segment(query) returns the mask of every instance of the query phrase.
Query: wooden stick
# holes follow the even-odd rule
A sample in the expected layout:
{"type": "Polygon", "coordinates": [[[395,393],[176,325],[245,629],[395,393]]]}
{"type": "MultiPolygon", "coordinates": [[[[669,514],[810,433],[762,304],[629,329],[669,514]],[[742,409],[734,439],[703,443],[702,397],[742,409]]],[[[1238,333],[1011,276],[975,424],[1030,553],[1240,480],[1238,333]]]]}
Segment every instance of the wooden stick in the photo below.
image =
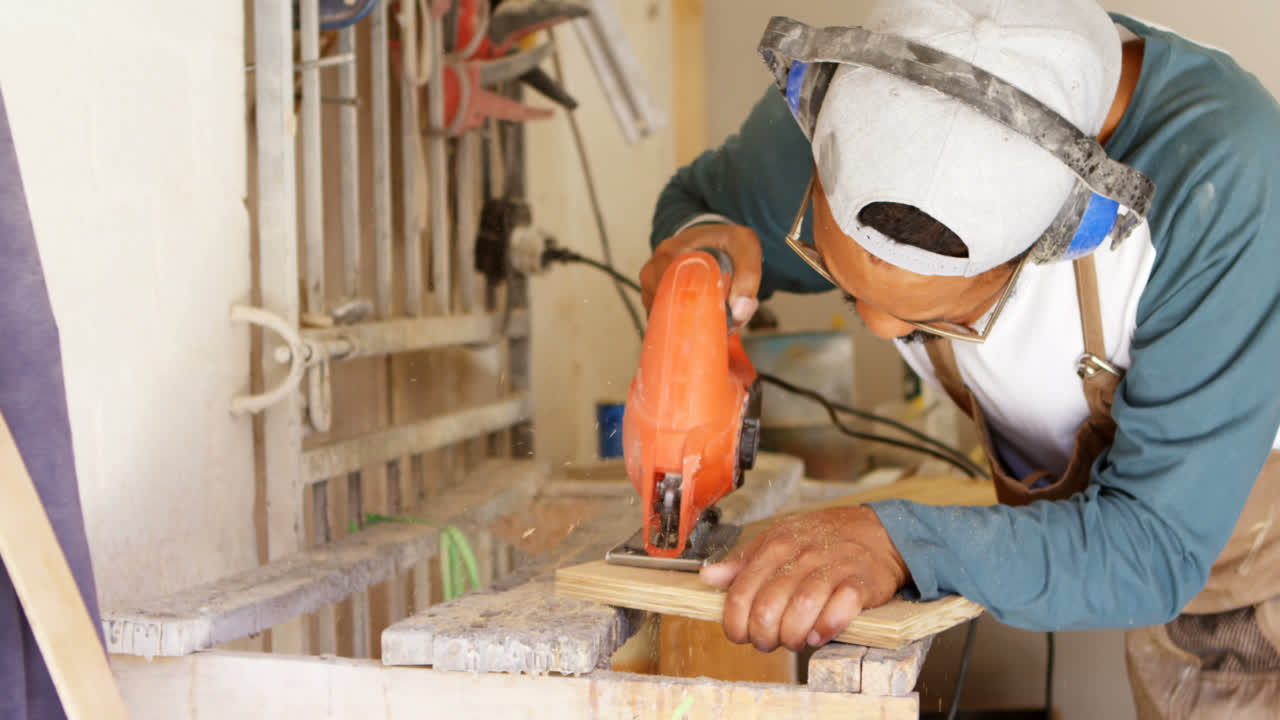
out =
{"type": "Polygon", "coordinates": [[[0,498],[0,555],[14,585],[65,711],[71,720],[89,719],[126,720],[128,716],[80,592],[8,427],[0,413],[0,498]]]}

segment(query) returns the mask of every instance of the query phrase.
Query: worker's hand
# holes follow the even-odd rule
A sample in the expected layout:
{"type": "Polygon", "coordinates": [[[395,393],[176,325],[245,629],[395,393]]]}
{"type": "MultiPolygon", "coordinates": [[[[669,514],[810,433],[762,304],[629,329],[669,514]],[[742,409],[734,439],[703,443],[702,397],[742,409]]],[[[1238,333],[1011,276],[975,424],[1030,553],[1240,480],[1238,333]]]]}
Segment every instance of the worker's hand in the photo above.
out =
{"type": "Polygon", "coordinates": [[[842,631],[862,610],[885,604],[908,579],[908,569],[874,511],[868,505],[827,509],[786,518],[773,525],[729,559],[701,570],[702,581],[728,590],[723,620],[726,637],[737,644],[749,642],[765,653],[781,645],[793,650],[825,644],[842,631]]]}
{"type": "Polygon", "coordinates": [[[740,327],[746,324],[758,307],[757,295],[761,277],[762,256],[759,239],[754,231],[745,226],[724,224],[703,224],[693,226],[663,241],[639,273],[643,301],[646,311],[650,309],[664,271],[679,254],[702,247],[714,247],[726,251],[733,263],[734,271],[729,301],[735,325],[740,327]]]}

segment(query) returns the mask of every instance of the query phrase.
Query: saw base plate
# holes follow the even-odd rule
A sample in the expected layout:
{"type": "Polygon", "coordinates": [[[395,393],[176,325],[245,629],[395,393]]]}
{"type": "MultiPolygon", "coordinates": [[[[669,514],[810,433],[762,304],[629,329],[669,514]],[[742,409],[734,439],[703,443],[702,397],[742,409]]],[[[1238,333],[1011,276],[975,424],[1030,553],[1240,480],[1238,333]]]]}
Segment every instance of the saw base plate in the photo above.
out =
{"type": "Polygon", "coordinates": [[[741,526],[728,523],[709,524],[705,523],[693,532],[684,552],[677,557],[655,557],[645,553],[643,529],[638,530],[627,540],[607,552],[604,559],[610,564],[690,572],[698,572],[702,567],[721,561],[741,533],[741,526]]]}

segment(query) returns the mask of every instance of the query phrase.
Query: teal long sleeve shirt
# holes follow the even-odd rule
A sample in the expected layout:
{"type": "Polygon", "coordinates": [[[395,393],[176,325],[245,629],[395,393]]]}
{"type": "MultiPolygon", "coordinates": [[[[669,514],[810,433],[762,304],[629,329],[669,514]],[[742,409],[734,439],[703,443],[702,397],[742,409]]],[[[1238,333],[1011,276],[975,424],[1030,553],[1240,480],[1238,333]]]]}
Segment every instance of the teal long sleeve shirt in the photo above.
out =
{"type": "MultiPolygon", "coordinates": [[[[1095,462],[1089,489],[1067,500],[1017,507],[934,507],[898,500],[872,504],[912,574],[911,595],[925,600],[957,592],[987,607],[999,620],[1028,629],[1087,629],[1143,626],[1171,620],[1204,585],[1212,564],[1225,545],[1280,427],[1280,116],[1275,100],[1228,56],[1116,14],[1113,18],[1145,40],[1143,72],[1121,125],[1107,143],[1107,153],[1152,177],[1158,190],[1148,217],[1156,258],[1137,307],[1137,326],[1130,343],[1131,365],[1116,394],[1113,415],[1118,427],[1113,445],[1095,462]]],[[[698,213],[716,213],[755,230],[763,247],[762,299],[777,291],[804,293],[829,290],[831,286],[794,255],[783,241],[813,168],[810,148],[777,91],[770,86],[735,136],[678,171],[659,197],[653,223],[654,246],[698,213]]]]}

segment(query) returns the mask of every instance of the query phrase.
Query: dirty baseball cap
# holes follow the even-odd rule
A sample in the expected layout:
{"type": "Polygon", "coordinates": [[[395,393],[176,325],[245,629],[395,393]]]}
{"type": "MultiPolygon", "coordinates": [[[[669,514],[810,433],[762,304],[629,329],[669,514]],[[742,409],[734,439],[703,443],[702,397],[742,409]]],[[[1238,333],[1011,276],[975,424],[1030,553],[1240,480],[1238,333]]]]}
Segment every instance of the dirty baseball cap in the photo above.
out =
{"type": "MultiPolygon", "coordinates": [[[[1077,182],[1074,172],[1039,144],[952,97],[899,76],[866,66],[840,65],[832,77],[812,131],[812,151],[819,177],[838,227],[868,251],[886,262],[919,274],[974,276],[1007,262],[1027,251],[1053,221],[1077,182]],[[859,212],[872,202],[893,202],[917,207],[954,231],[968,247],[968,258],[949,257],[897,241],[858,221],[859,212]]],[[[1016,87],[1053,110],[1085,134],[1095,136],[1102,127],[1118,87],[1121,67],[1121,45],[1118,29],[1095,0],[881,0],[864,26],[869,31],[900,37],[960,58],[1016,87]]]]}

